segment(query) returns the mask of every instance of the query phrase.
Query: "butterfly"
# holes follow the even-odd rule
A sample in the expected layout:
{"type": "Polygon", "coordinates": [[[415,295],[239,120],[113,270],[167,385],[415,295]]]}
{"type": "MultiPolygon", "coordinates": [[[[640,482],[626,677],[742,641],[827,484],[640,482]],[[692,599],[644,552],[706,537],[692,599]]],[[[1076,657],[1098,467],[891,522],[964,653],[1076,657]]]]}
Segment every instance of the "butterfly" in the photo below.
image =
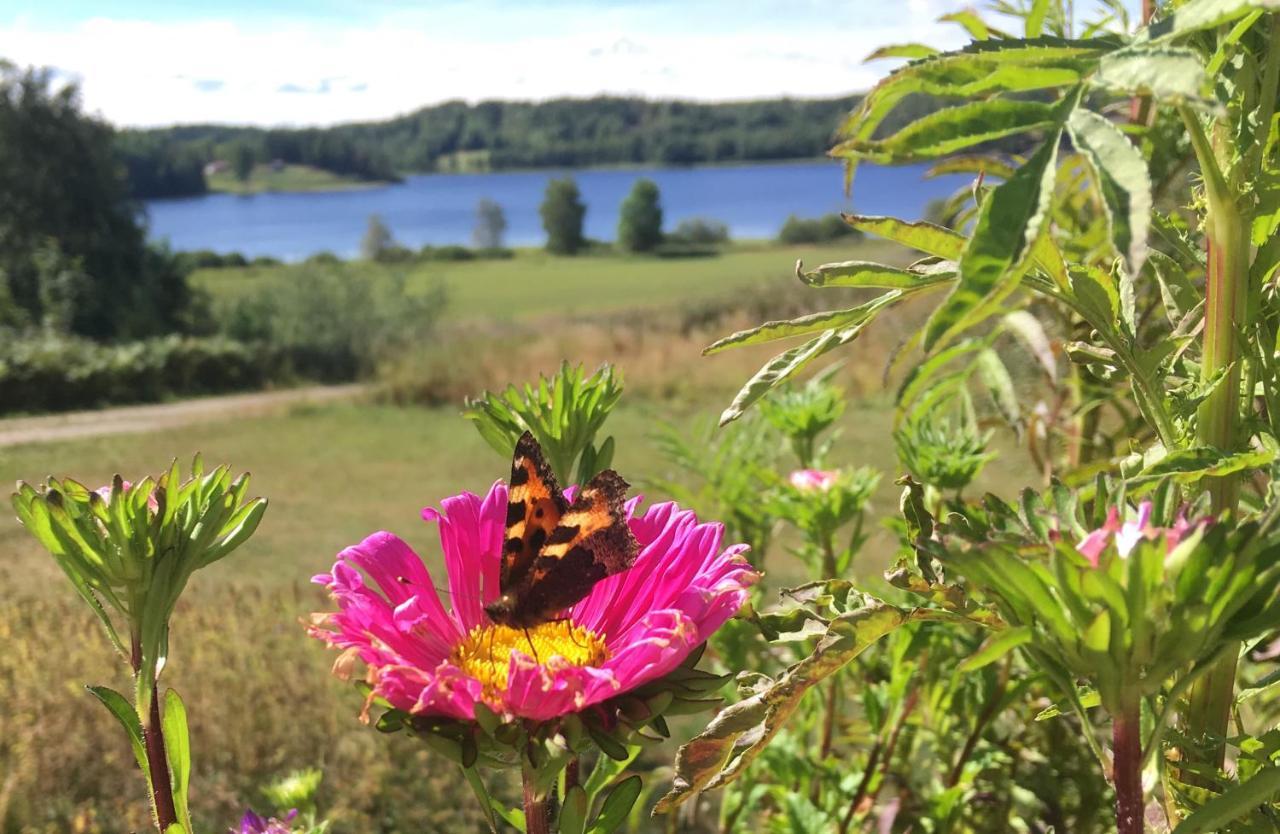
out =
{"type": "Polygon", "coordinates": [[[492,623],[525,629],[556,619],[560,612],[584,598],[598,581],[630,568],[641,549],[627,523],[624,501],[628,483],[611,469],[600,472],[581,488],[571,503],[565,498],[533,435],[526,430],[515,447],[509,484],[505,539],[501,556],[498,599],[484,607],[492,623]]]}

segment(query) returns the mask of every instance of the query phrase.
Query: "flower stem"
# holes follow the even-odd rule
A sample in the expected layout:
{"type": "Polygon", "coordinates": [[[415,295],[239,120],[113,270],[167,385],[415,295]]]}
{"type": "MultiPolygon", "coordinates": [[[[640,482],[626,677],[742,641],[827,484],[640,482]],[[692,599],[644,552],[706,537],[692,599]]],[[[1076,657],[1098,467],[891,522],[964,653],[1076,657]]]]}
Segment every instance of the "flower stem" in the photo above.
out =
{"type": "Polygon", "coordinates": [[[538,795],[535,785],[536,773],[526,765],[522,770],[523,784],[523,807],[526,825],[525,830],[526,834],[550,834],[551,830],[550,819],[550,810],[546,795],[538,795]]]}
{"type": "Polygon", "coordinates": [[[1113,717],[1113,771],[1112,776],[1116,798],[1115,803],[1118,834],[1141,834],[1144,830],[1144,800],[1142,784],[1142,760],[1140,730],[1140,708],[1135,704],[1113,717]]]}
{"type": "Polygon", "coordinates": [[[143,728],[144,744],[149,767],[155,816],[158,830],[163,834],[177,819],[163,732],[157,687],[153,683],[151,692],[150,707],[147,721],[143,728]]]}

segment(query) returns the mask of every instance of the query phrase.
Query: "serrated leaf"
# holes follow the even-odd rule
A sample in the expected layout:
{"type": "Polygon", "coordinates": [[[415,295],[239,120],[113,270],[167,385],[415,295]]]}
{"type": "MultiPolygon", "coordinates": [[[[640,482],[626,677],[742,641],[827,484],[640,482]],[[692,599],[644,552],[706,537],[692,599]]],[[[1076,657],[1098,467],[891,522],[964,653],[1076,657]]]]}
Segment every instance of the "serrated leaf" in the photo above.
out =
{"type": "Polygon", "coordinates": [[[878,48],[863,60],[867,62],[880,59],[893,58],[917,59],[929,57],[939,53],[938,49],[922,44],[914,43],[889,45],[878,48]]]}
{"type": "Polygon", "coordinates": [[[924,221],[910,222],[891,217],[848,214],[842,214],[844,221],[855,229],[881,237],[938,257],[953,261],[957,260],[963,253],[967,238],[952,230],[924,221]]]}
{"type": "Polygon", "coordinates": [[[1073,143],[1087,161],[1093,171],[1106,207],[1106,215],[1116,249],[1125,257],[1130,276],[1138,274],[1146,260],[1152,203],[1150,178],[1146,163],[1140,152],[1115,125],[1095,113],[1079,108],[1068,118],[1067,127],[1073,143]]]}
{"type": "Polygon", "coordinates": [[[1138,47],[1117,51],[1101,57],[1097,71],[1091,78],[1091,84],[1113,91],[1133,95],[1153,95],[1164,103],[1186,102],[1202,108],[1222,109],[1211,97],[1211,81],[1198,54],[1192,50],[1178,47],[1138,47]]]}
{"type": "MultiPolygon", "coordinates": [[[[1032,101],[992,98],[935,111],[910,123],[894,134],[883,139],[851,139],[836,145],[830,154],[839,157],[855,156],[880,164],[897,163],[941,157],[981,143],[1046,127],[1057,119],[1057,105],[1032,101]]],[[[1066,78],[1052,86],[1071,83],[1075,78],[1066,78]]]]}
{"type": "Polygon", "coordinates": [[[841,614],[834,619],[812,654],[790,667],[779,679],[755,694],[723,709],[702,732],[680,748],[677,754],[672,789],[655,805],[654,814],[672,810],[701,790],[723,786],[737,777],[756,757],[786,723],[807,691],[854,659],[864,650],[909,620],[909,612],[869,597],[865,607],[841,614]]]}
{"type": "Polygon", "coordinates": [[[1132,41],[1136,44],[1162,42],[1225,24],[1256,10],[1280,10],[1280,0],[1192,0],[1174,11],[1165,13],[1161,18],[1137,33],[1132,41]]]}
{"type": "Polygon", "coordinates": [[[1173,834],[1208,834],[1225,830],[1231,822],[1246,816],[1263,804],[1272,800],[1280,791],[1280,767],[1264,767],[1247,781],[1233,786],[1225,792],[1210,800],[1190,815],[1174,829],[1173,834]]]}
{"type": "Polygon", "coordinates": [[[1018,273],[1040,231],[1051,201],[1055,174],[1054,165],[1061,128],[1060,122],[1035,154],[1008,180],[995,188],[984,201],[974,233],[959,260],[960,279],[946,300],[934,311],[926,327],[923,345],[926,351],[930,351],[971,324],[970,316],[983,302],[1009,284],[1007,276],[1018,273]]]}
{"type": "MultiPolygon", "coordinates": [[[[775,356],[760,369],[743,387],[730,405],[721,415],[720,422],[721,427],[737,419],[753,404],[775,387],[797,374],[816,358],[834,349],[855,340],[874,318],[874,313],[864,317],[855,324],[839,329],[829,329],[813,339],[775,356]]],[[[878,306],[875,313],[887,306],[887,302],[878,306]]],[[[885,295],[901,296],[897,290],[885,295]]]]}
{"type": "Polygon", "coordinates": [[[797,277],[807,285],[820,288],[844,287],[897,289],[911,291],[925,288],[954,280],[956,274],[954,262],[943,262],[932,266],[928,269],[906,269],[865,261],[850,261],[822,265],[811,271],[801,271],[802,264],[797,263],[797,277]]]}
{"type": "Polygon", "coordinates": [[[761,343],[824,331],[830,331],[859,324],[874,316],[882,307],[894,303],[902,297],[901,291],[895,290],[854,308],[816,313],[785,321],[773,321],[732,334],[717,341],[703,350],[703,355],[711,355],[727,348],[761,343]]]}

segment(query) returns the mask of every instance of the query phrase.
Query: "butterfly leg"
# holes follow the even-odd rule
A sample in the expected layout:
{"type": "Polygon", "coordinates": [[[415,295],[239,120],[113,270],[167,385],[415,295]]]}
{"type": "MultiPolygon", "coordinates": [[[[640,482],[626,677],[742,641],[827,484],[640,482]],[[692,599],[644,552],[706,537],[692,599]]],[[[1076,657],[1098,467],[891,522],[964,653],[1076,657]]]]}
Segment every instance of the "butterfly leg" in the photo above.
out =
{"type": "Polygon", "coordinates": [[[537,652],[536,646],[532,642],[528,628],[524,626],[523,630],[527,641],[535,661],[540,664],[541,662],[537,652]]]}

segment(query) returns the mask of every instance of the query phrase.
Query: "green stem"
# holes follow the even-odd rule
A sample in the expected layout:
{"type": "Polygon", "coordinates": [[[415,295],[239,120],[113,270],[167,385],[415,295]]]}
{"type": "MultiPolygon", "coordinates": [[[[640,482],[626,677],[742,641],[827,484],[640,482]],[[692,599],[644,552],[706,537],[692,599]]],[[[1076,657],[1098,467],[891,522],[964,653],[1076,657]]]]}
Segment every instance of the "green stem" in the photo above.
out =
{"type": "MultiPolygon", "coordinates": [[[[1248,220],[1241,215],[1234,194],[1223,175],[1215,153],[1198,117],[1185,105],[1178,109],[1189,133],[1203,175],[1208,206],[1204,222],[1207,256],[1205,324],[1200,378],[1206,382],[1225,372],[1224,377],[1200,406],[1197,421],[1197,442],[1228,452],[1237,449],[1241,390],[1240,336],[1247,321],[1250,288],[1249,281],[1250,237],[1248,220]]],[[[1191,689],[1185,727],[1192,744],[1201,748],[1184,751],[1191,759],[1220,770],[1225,756],[1225,740],[1234,692],[1237,651],[1230,651],[1191,689]]],[[[1213,513],[1234,513],[1238,506],[1240,481],[1237,474],[1205,479],[1213,513]]]]}

